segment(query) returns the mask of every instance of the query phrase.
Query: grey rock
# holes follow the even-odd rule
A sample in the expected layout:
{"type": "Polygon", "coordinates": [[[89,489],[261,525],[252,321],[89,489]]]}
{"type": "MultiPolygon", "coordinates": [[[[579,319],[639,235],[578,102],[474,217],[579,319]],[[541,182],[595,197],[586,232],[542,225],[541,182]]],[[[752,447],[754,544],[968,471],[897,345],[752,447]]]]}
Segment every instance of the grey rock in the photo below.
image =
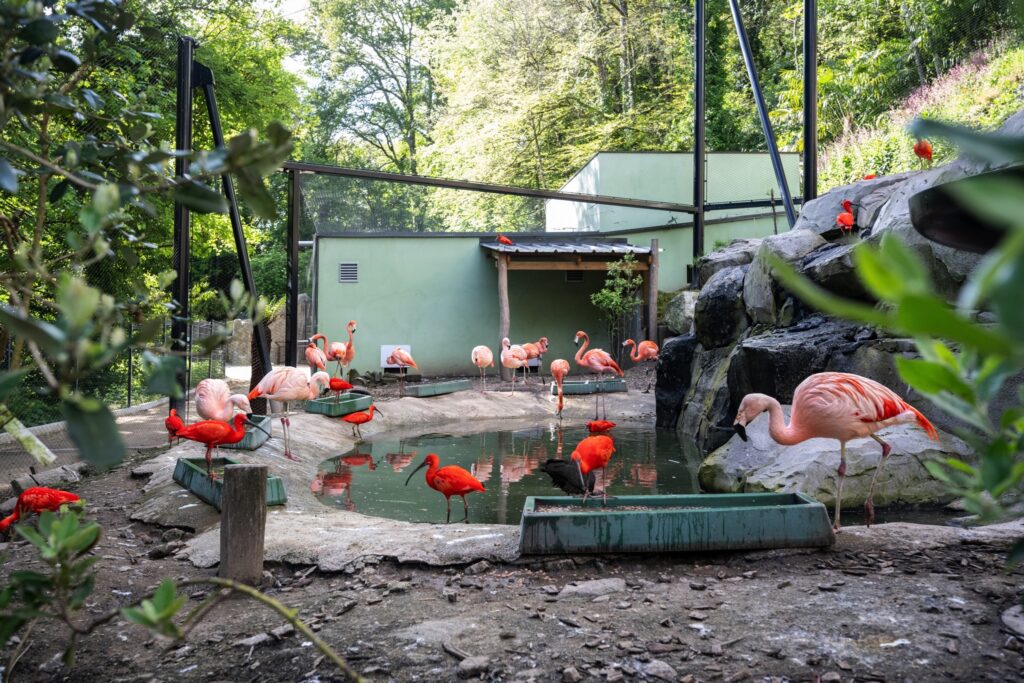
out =
{"type": "Polygon", "coordinates": [[[1002,623],[1009,629],[1021,636],[1024,636],[1024,605],[1017,604],[1011,607],[1003,612],[1001,616],[1002,623]]]}
{"type": "Polygon", "coordinates": [[[843,211],[842,202],[848,199],[853,203],[856,227],[867,228],[873,224],[880,208],[887,201],[894,191],[917,172],[908,172],[858,182],[835,188],[823,195],[803,205],[793,230],[810,230],[829,240],[840,238],[844,234],[837,224],[836,220],[839,213],[843,211]]]}
{"type": "Polygon", "coordinates": [[[694,357],[698,347],[696,337],[691,334],[670,339],[661,347],[657,364],[657,376],[655,388],[656,404],[656,426],[660,429],[675,429],[691,382],[694,357]]]}
{"type": "Polygon", "coordinates": [[[734,410],[730,400],[729,371],[735,357],[736,346],[701,351],[695,359],[691,389],[687,396],[678,424],[677,430],[684,444],[694,442],[702,452],[715,448],[727,441],[734,434],[731,426],[734,410]]]}
{"type": "Polygon", "coordinates": [[[778,312],[784,297],[782,286],[772,277],[767,257],[772,254],[790,263],[800,260],[808,254],[826,244],[825,240],[812,230],[795,230],[764,238],[752,262],[743,284],[743,299],[747,315],[753,323],[770,324],[777,322],[778,312]]]}
{"type": "Polygon", "coordinates": [[[579,683],[583,678],[582,674],[574,667],[570,666],[562,670],[562,679],[563,683],[579,683]]]}
{"type": "Polygon", "coordinates": [[[643,664],[643,671],[645,675],[651,677],[666,681],[674,682],[678,680],[678,673],[672,666],[661,660],[654,659],[649,662],[643,664]]]}
{"type": "Polygon", "coordinates": [[[580,582],[564,586],[558,595],[559,599],[575,597],[595,597],[626,591],[626,584],[624,580],[620,578],[607,578],[580,582]]]}
{"type": "MultiPolygon", "coordinates": [[[[780,446],[768,434],[769,417],[765,412],[747,426],[748,441],[744,442],[737,436],[711,454],[701,465],[699,475],[702,488],[715,492],[804,492],[827,504],[834,504],[839,460],[839,445],[836,440],[814,438],[792,446],[780,446]]],[[[947,502],[953,498],[943,483],[932,478],[924,466],[925,461],[953,457],[971,460],[970,448],[956,437],[940,431],[938,442],[931,441],[917,425],[899,425],[882,430],[880,436],[893,447],[888,463],[875,485],[874,500],[876,504],[947,502]]],[[[881,458],[881,448],[872,438],[854,440],[847,444],[847,470],[843,492],[844,508],[862,505],[866,499],[870,481],[881,458]]],[[[790,406],[782,406],[788,422],[790,406]]]]}
{"type": "Polygon", "coordinates": [[[675,334],[688,334],[692,328],[698,291],[694,290],[682,290],[672,298],[666,306],[664,313],[660,322],[664,324],[675,334]]]}
{"type": "Polygon", "coordinates": [[[459,678],[472,678],[486,672],[490,666],[490,659],[485,656],[473,656],[463,659],[458,666],[457,673],[459,678]]]}
{"type": "Polygon", "coordinates": [[[695,308],[694,330],[697,340],[706,348],[716,348],[729,345],[747,328],[749,323],[744,307],[743,295],[744,287],[744,278],[749,266],[734,266],[717,271],[700,291],[695,308]]]}
{"type": "Polygon", "coordinates": [[[830,292],[849,298],[869,301],[873,300],[862,284],[855,271],[852,255],[856,242],[825,245],[811,253],[802,261],[801,272],[811,280],[830,292]]]}
{"type": "Polygon", "coordinates": [[[714,251],[700,258],[696,265],[699,281],[702,286],[709,282],[712,276],[719,271],[730,267],[746,265],[752,262],[754,254],[759,246],[761,239],[738,239],[732,241],[725,247],[714,251]]]}
{"type": "Polygon", "coordinates": [[[233,642],[232,645],[239,647],[251,647],[260,645],[268,642],[272,640],[272,637],[267,633],[261,633],[250,637],[233,642]]]}
{"type": "Polygon", "coordinates": [[[475,575],[491,570],[491,564],[485,560],[482,560],[471,565],[465,569],[465,574],[470,575],[475,575]]]}

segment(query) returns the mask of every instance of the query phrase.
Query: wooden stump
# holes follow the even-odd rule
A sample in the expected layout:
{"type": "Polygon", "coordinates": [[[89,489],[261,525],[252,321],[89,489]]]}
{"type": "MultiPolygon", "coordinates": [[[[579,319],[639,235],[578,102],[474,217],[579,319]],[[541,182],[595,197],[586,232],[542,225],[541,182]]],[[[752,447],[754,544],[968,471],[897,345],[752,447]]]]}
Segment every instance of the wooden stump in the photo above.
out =
{"type": "Polygon", "coordinates": [[[266,484],[268,469],[266,465],[239,464],[225,466],[221,519],[219,576],[251,585],[258,585],[262,577],[266,520],[266,484]]]}

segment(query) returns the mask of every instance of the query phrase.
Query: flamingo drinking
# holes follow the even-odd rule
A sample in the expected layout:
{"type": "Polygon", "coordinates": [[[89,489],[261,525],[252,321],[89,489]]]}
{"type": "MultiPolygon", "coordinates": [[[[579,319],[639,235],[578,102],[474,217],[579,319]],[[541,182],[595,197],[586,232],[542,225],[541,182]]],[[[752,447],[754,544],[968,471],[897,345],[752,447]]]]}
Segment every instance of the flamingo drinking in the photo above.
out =
{"type": "Polygon", "coordinates": [[[471,359],[474,365],[478,367],[480,371],[481,383],[481,391],[484,391],[486,386],[485,371],[485,367],[494,367],[493,354],[490,348],[485,345],[478,345],[473,348],[471,352],[471,359]]]}
{"type": "Polygon", "coordinates": [[[281,420],[285,443],[284,456],[289,459],[297,460],[290,451],[289,431],[290,421],[288,415],[290,401],[311,400],[318,397],[323,386],[329,386],[330,378],[326,372],[320,371],[307,378],[305,373],[293,367],[285,366],[274,370],[267,374],[247,396],[251,400],[263,395],[267,399],[284,403],[284,413],[281,420]]]}
{"type": "Polygon", "coordinates": [[[582,337],[583,343],[575,355],[575,362],[581,367],[588,369],[597,374],[598,382],[598,389],[595,395],[595,419],[597,419],[598,404],[600,400],[600,383],[602,375],[606,372],[611,372],[623,377],[624,373],[611,356],[604,350],[595,348],[588,351],[589,337],[584,331],[580,330],[575,334],[574,344],[579,345],[582,337]]]}
{"type": "Polygon", "coordinates": [[[447,509],[446,523],[450,523],[450,496],[459,495],[463,498],[465,516],[463,521],[468,522],[468,504],[465,496],[474,491],[485,492],[485,486],[470,473],[459,466],[451,465],[439,468],[439,457],[431,452],[418,467],[412,471],[406,481],[407,486],[414,474],[424,467],[428,467],[425,477],[428,486],[441,493],[446,497],[447,509]]]}
{"type": "Polygon", "coordinates": [[[789,426],[785,424],[784,412],[776,399],[760,393],[747,394],[742,400],[733,426],[743,440],[747,440],[746,425],[763,412],[769,411],[769,435],[780,445],[793,445],[815,437],[838,439],[840,443],[840,459],[833,528],[838,531],[840,527],[841,497],[846,468],[845,446],[848,441],[871,436],[882,446],[882,458],[872,478],[865,506],[867,526],[874,522],[873,487],[892,447],[876,435],[877,431],[889,426],[916,422],[932,440],[939,440],[935,428],[925,416],[890,389],[871,379],[848,373],[827,372],[809,375],[795,390],[789,426]]]}
{"type": "Polygon", "coordinates": [[[513,370],[512,385],[512,392],[514,395],[514,389],[516,373],[518,369],[526,366],[528,362],[526,350],[521,345],[511,345],[508,337],[502,339],[502,350],[500,356],[500,360],[503,367],[513,370]]]}
{"type": "Polygon", "coordinates": [[[549,366],[551,374],[554,378],[557,388],[558,406],[557,413],[561,420],[563,408],[563,382],[565,377],[569,372],[570,367],[568,361],[564,359],[555,359],[549,366]]]}
{"type": "Polygon", "coordinates": [[[32,487],[24,490],[19,494],[12,514],[0,521],[0,532],[4,532],[15,522],[20,520],[26,515],[32,513],[40,513],[47,510],[52,511],[57,511],[64,505],[68,504],[83,503],[78,495],[65,491],[43,487],[32,487]]]}

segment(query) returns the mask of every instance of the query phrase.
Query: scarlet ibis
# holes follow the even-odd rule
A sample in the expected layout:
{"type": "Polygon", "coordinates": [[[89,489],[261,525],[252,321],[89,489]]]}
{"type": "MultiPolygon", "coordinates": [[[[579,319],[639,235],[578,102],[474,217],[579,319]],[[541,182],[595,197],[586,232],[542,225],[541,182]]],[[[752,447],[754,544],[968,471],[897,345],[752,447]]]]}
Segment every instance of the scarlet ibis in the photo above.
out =
{"type": "Polygon", "coordinates": [[[607,352],[601,349],[592,349],[588,351],[589,337],[584,331],[580,330],[575,334],[574,344],[579,346],[581,337],[584,342],[575,355],[575,362],[580,366],[596,373],[598,380],[598,390],[595,394],[595,419],[597,419],[598,404],[600,400],[600,380],[605,372],[613,372],[621,377],[625,375],[622,370],[607,352]]]}
{"type": "Polygon", "coordinates": [[[570,368],[568,361],[564,359],[554,359],[550,365],[550,371],[555,381],[557,387],[558,405],[557,411],[560,420],[562,416],[563,406],[563,382],[565,377],[568,373],[570,368]]]}
{"type": "Polygon", "coordinates": [[[847,441],[870,436],[882,446],[882,458],[872,478],[865,507],[867,526],[874,522],[873,487],[892,448],[874,433],[895,424],[916,423],[934,440],[938,440],[938,434],[927,418],[893,391],[873,380],[850,373],[827,372],[812,374],[796,388],[793,399],[790,423],[786,425],[782,407],[776,399],[760,393],[747,394],[742,400],[734,424],[735,430],[743,440],[747,440],[746,425],[763,412],[769,411],[769,436],[781,445],[793,445],[815,437],[838,439],[840,443],[840,460],[833,529],[840,530],[841,495],[846,469],[845,445],[847,441]]]}
{"type": "Polygon", "coordinates": [[[245,394],[231,394],[229,386],[225,380],[209,378],[200,381],[196,388],[195,398],[197,414],[202,418],[209,420],[229,421],[233,416],[236,409],[247,414],[251,414],[252,410],[249,400],[245,394]]]}
{"type": "MultiPolygon", "coordinates": [[[[581,481],[585,481],[584,476],[599,468],[602,472],[602,501],[607,502],[607,492],[605,488],[605,469],[615,449],[613,439],[606,435],[601,434],[584,438],[577,446],[571,455],[571,460],[576,462],[581,481]]],[[[590,491],[584,492],[583,501],[587,501],[590,491]]]]}
{"type": "Polygon", "coordinates": [[[342,379],[334,377],[330,377],[328,386],[330,390],[335,393],[335,403],[337,403],[340,397],[341,392],[355,388],[352,384],[342,379]]]}
{"type": "Polygon", "coordinates": [[[617,423],[605,420],[595,420],[587,423],[588,431],[592,433],[599,433],[609,431],[615,427],[617,423]]]}
{"type": "Polygon", "coordinates": [[[914,143],[913,150],[916,156],[925,161],[931,162],[933,158],[933,149],[931,143],[926,139],[919,139],[914,143]]]}
{"type": "Polygon", "coordinates": [[[18,497],[12,514],[0,521],[0,532],[6,531],[14,522],[18,521],[28,514],[33,513],[39,513],[46,510],[53,511],[58,511],[63,505],[83,502],[79,496],[70,492],[44,487],[32,487],[22,491],[18,497]]]}
{"type": "Polygon", "coordinates": [[[170,444],[173,441],[176,435],[177,431],[185,426],[184,422],[177,414],[176,409],[170,409],[168,417],[164,420],[165,427],[168,433],[168,440],[170,444]]]}
{"type": "MultiPolygon", "coordinates": [[[[623,343],[623,347],[632,345],[632,351],[629,358],[635,363],[658,361],[659,347],[655,342],[648,340],[643,340],[638,344],[632,339],[628,339],[623,343]]],[[[649,381],[648,385],[644,392],[649,394],[651,383],[649,377],[651,370],[649,366],[647,372],[649,381]]]]}
{"type": "Polygon", "coordinates": [[[281,419],[285,442],[284,457],[296,460],[290,450],[289,431],[290,421],[288,417],[290,401],[311,400],[318,397],[323,386],[329,386],[330,378],[326,372],[320,371],[307,378],[305,373],[293,367],[285,366],[272,371],[262,378],[258,384],[247,396],[250,400],[263,396],[270,400],[284,402],[284,413],[281,419]]]}
{"type": "MultiPolygon", "coordinates": [[[[325,334],[317,333],[310,338],[310,344],[315,345],[318,340],[323,340],[324,344],[324,349],[320,352],[323,354],[325,362],[336,362],[335,373],[336,375],[343,362],[344,357],[347,352],[346,344],[342,342],[329,342],[325,334]]],[[[310,352],[307,347],[307,359],[310,352]]],[[[322,366],[320,370],[326,370],[322,366]]]]}
{"type": "Polygon", "coordinates": [[[526,350],[521,345],[511,345],[508,337],[502,338],[502,350],[500,354],[500,360],[503,367],[511,369],[513,373],[512,382],[512,392],[514,395],[514,390],[516,374],[518,369],[526,366],[528,362],[526,350]]]}
{"type": "Polygon", "coordinates": [[[376,405],[371,405],[367,411],[359,411],[351,413],[341,417],[342,420],[353,426],[353,435],[361,440],[361,434],[360,425],[368,422],[372,420],[375,412],[384,414],[376,405]]]}
{"type": "Polygon", "coordinates": [[[233,419],[231,423],[215,420],[206,420],[190,424],[177,431],[176,436],[205,444],[206,448],[205,456],[208,475],[213,479],[212,466],[212,450],[219,445],[237,443],[245,437],[245,424],[249,424],[265,432],[260,426],[250,421],[247,415],[239,413],[233,419]]]}
{"type": "Polygon", "coordinates": [[[580,478],[580,471],[576,464],[571,461],[551,458],[540,465],[540,469],[550,477],[553,485],[569,495],[592,494],[596,483],[596,475],[592,472],[588,472],[585,476],[585,487],[580,478]]]}
{"type": "Polygon", "coordinates": [[[512,245],[513,241],[505,235],[499,234],[497,237],[497,241],[501,244],[506,245],[512,245]]]}
{"type": "Polygon", "coordinates": [[[869,173],[871,174],[866,174],[863,176],[863,180],[871,180],[877,178],[877,174],[873,173],[869,173]]]}
{"type": "Polygon", "coordinates": [[[471,352],[471,361],[480,369],[481,385],[481,391],[484,391],[486,387],[485,370],[486,367],[494,367],[493,354],[490,348],[485,345],[478,345],[473,348],[471,352]]]}
{"type": "Polygon", "coordinates": [[[410,354],[401,348],[396,347],[393,351],[387,358],[385,362],[390,365],[398,365],[400,373],[400,395],[404,397],[404,385],[406,369],[410,366],[418,369],[418,366],[410,354]]]}
{"type": "Polygon", "coordinates": [[[463,521],[468,522],[468,505],[465,496],[473,491],[484,492],[485,488],[482,483],[466,470],[458,466],[452,465],[439,468],[439,456],[431,452],[418,467],[412,471],[406,481],[407,486],[414,474],[424,467],[428,467],[425,477],[427,485],[446,496],[447,510],[446,523],[450,523],[450,497],[457,494],[463,498],[465,516],[463,521]]]}
{"type": "MultiPolygon", "coordinates": [[[[548,347],[548,337],[542,337],[536,342],[527,342],[520,345],[526,352],[528,360],[538,359],[538,375],[543,385],[542,370],[542,358],[548,347]]],[[[525,368],[524,370],[524,383],[525,381],[525,368]]]]}

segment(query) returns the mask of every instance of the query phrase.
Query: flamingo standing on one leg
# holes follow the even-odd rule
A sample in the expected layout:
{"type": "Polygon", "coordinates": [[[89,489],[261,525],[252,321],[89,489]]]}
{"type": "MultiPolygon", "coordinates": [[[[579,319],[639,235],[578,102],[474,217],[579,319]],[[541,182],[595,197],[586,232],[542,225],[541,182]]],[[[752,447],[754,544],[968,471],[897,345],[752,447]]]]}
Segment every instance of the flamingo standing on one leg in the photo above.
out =
{"type": "Polygon", "coordinates": [[[551,362],[549,368],[557,386],[557,393],[558,405],[557,412],[561,421],[563,408],[563,382],[565,377],[569,372],[570,368],[568,360],[562,359],[556,359],[551,362]]]}
{"type": "Polygon", "coordinates": [[[485,390],[486,386],[485,367],[494,367],[493,354],[490,348],[485,345],[478,345],[473,348],[471,352],[471,359],[474,365],[478,367],[480,371],[481,383],[481,391],[485,390]]]}
{"type": "Polygon", "coordinates": [[[262,430],[262,428],[249,421],[245,414],[238,413],[230,424],[219,420],[205,420],[188,425],[177,431],[176,436],[201,443],[206,445],[205,455],[208,477],[214,478],[212,471],[212,450],[220,445],[238,443],[246,436],[244,424],[249,424],[262,430]]]}
{"type": "Polygon", "coordinates": [[[769,435],[780,445],[793,445],[814,437],[833,438],[840,441],[840,459],[833,528],[838,531],[840,527],[841,497],[846,468],[845,446],[848,441],[870,436],[882,446],[882,458],[872,478],[865,506],[867,526],[874,522],[873,487],[892,447],[876,435],[877,431],[892,425],[916,422],[932,440],[938,440],[937,431],[925,416],[890,389],[871,379],[848,373],[826,372],[810,375],[795,389],[789,426],[785,424],[783,411],[777,399],[758,393],[747,394],[742,400],[733,426],[743,440],[747,440],[745,426],[762,412],[769,411],[769,435]]]}
{"type": "Polygon", "coordinates": [[[355,320],[350,320],[347,324],[346,328],[349,334],[349,341],[345,346],[345,350],[341,363],[347,371],[355,357],[354,334],[358,328],[355,320]]]}
{"type": "Polygon", "coordinates": [[[584,331],[580,330],[575,334],[574,344],[579,345],[582,337],[583,343],[575,355],[575,362],[580,366],[597,373],[598,389],[595,395],[595,419],[598,419],[598,404],[600,400],[600,383],[602,375],[606,372],[613,372],[621,377],[625,374],[611,356],[604,350],[595,348],[588,351],[589,337],[584,331]]]}
{"type": "MultiPolygon", "coordinates": [[[[323,340],[324,344],[324,348],[321,352],[324,362],[336,362],[334,373],[336,375],[342,364],[344,358],[347,353],[347,347],[345,343],[341,342],[329,342],[328,338],[323,334],[317,333],[310,338],[310,345],[315,347],[317,340],[323,340]]],[[[307,360],[309,360],[311,365],[320,370],[327,370],[324,366],[315,364],[310,358],[310,351],[307,346],[307,360]]]]}
{"type": "Polygon", "coordinates": [[[313,371],[325,371],[328,360],[327,354],[316,345],[317,339],[324,339],[326,348],[326,336],[318,334],[311,338],[305,350],[305,357],[309,365],[313,371]]]}
{"type": "Polygon", "coordinates": [[[418,370],[418,367],[410,354],[401,348],[396,347],[386,360],[387,364],[398,366],[400,371],[400,396],[404,396],[404,385],[406,369],[410,366],[418,370]]]}
{"type": "Polygon", "coordinates": [[[284,413],[281,420],[285,443],[284,457],[293,460],[297,460],[290,451],[289,429],[290,423],[288,415],[290,401],[317,399],[323,386],[329,386],[330,377],[325,371],[320,371],[307,378],[304,372],[288,365],[274,370],[267,374],[247,396],[250,400],[263,396],[270,400],[284,402],[284,413]]]}
{"type": "Polygon", "coordinates": [[[428,486],[441,493],[446,497],[447,509],[446,524],[450,522],[450,496],[459,495],[463,498],[465,516],[463,521],[468,522],[468,504],[465,496],[474,491],[485,492],[485,486],[470,473],[459,466],[451,465],[439,468],[439,457],[431,452],[418,467],[412,471],[406,481],[407,486],[414,474],[424,467],[428,467],[425,477],[428,486]]]}
{"type": "Polygon", "coordinates": [[[367,411],[359,411],[347,414],[341,417],[342,420],[353,426],[353,435],[361,440],[361,434],[360,425],[368,422],[372,420],[375,412],[383,414],[381,410],[376,405],[371,405],[367,411]]]}
{"type": "MultiPolygon", "coordinates": [[[[628,339],[623,343],[623,347],[632,345],[632,351],[629,358],[635,363],[656,361],[658,360],[659,348],[657,344],[649,340],[643,340],[638,344],[632,339],[628,339]]],[[[650,380],[644,393],[649,393],[651,385],[650,380]]],[[[649,380],[650,370],[648,367],[647,374],[649,380]]]]}
{"type": "Polygon", "coordinates": [[[502,339],[502,350],[500,354],[500,360],[503,367],[513,370],[512,385],[512,393],[514,394],[516,371],[520,368],[525,367],[528,362],[526,350],[521,345],[511,345],[508,336],[502,339]]]}
{"type": "Polygon", "coordinates": [[[168,433],[168,438],[169,444],[173,442],[176,437],[176,432],[185,426],[184,421],[177,414],[177,409],[170,409],[168,417],[164,420],[165,427],[168,433]]]}
{"type": "MultiPolygon", "coordinates": [[[[571,460],[576,462],[579,474],[579,481],[586,482],[585,476],[594,470],[600,469],[602,474],[602,500],[605,504],[607,500],[607,494],[605,486],[605,469],[615,449],[613,439],[609,436],[601,434],[584,438],[577,446],[571,455],[571,460]]],[[[588,490],[584,491],[583,502],[587,500],[592,490],[592,485],[588,490]]]]}
{"type": "Polygon", "coordinates": [[[31,487],[24,490],[19,494],[12,514],[0,521],[0,532],[6,531],[14,522],[18,521],[28,514],[33,513],[40,513],[47,510],[56,512],[64,505],[79,504],[83,502],[78,495],[61,490],[44,487],[31,487]]]}
{"type": "MultiPolygon", "coordinates": [[[[526,352],[528,360],[538,359],[538,376],[542,384],[544,383],[542,375],[542,358],[548,347],[548,341],[547,337],[541,337],[536,343],[528,342],[521,345],[526,352]]],[[[524,383],[525,381],[525,373],[524,375],[524,383]]]]}

